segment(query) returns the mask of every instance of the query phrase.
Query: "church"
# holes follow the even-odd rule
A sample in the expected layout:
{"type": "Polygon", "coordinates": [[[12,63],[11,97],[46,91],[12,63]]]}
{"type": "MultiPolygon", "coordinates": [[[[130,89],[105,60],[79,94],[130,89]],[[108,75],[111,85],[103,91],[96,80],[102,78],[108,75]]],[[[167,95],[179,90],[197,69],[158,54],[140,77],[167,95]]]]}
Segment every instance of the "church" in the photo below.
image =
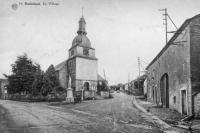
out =
{"type": "Polygon", "coordinates": [[[68,59],[55,66],[55,70],[56,70],[60,85],[64,88],[68,88],[69,76],[71,79],[71,86],[74,92],[75,91],[82,91],[80,90],[89,91],[95,91],[97,90],[98,78],[100,75],[98,75],[98,60],[95,55],[95,49],[91,46],[91,42],[87,36],[86,27],[86,22],[83,16],[82,16],[79,21],[79,27],[77,32],[77,36],[73,39],[72,44],[69,50],[68,51],[68,59]]]}

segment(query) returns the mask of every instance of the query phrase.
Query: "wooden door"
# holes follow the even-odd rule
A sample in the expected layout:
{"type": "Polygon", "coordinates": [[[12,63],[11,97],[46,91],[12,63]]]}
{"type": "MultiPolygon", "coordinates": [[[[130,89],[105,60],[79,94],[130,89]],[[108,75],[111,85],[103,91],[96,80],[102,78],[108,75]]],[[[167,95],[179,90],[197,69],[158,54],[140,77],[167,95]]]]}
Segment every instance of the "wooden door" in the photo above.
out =
{"type": "Polygon", "coordinates": [[[186,101],[186,90],[182,90],[182,112],[183,114],[187,114],[187,110],[186,101]]]}

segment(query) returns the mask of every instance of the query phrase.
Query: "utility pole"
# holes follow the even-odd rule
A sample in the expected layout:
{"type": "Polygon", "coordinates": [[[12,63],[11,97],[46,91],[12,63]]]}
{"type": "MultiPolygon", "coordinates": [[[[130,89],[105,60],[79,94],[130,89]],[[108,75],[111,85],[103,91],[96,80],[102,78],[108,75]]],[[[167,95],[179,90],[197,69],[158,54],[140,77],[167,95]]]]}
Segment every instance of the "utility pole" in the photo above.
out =
{"type": "Polygon", "coordinates": [[[107,80],[106,77],[105,70],[103,69],[104,76],[105,80],[107,80]]]}
{"type": "Polygon", "coordinates": [[[168,27],[167,22],[167,14],[168,16],[167,12],[167,8],[164,9],[165,13],[164,12],[165,20],[164,18],[165,22],[165,28],[166,34],[165,32],[166,36],[166,45],[168,41],[167,31],[168,33],[167,27],[168,29],[167,25],[168,27]]]}
{"type": "Polygon", "coordinates": [[[130,73],[128,73],[128,84],[130,81],[130,73]]]}
{"type": "Polygon", "coordinates": [[[138,65],[139,75],[140,77],[140,57],[138,57],[138,65]]]}
{"type": "Polygon", "coordinates": [[[163,21],[164,19],[164,23],[163,23],[165,26],[165,31],[166,41],[166,45],[168,41],[168,33],[175,33],[176,31],[168,31],[168,17],[169,19],[176,29],[177,30],[178,28],[177,27],[167,12],[167,8],[163,8],[165,9],[160,9],[158,10],[164,12],[163,17],[164,15],[163,21]]]}
{"type": "Polygon", "coordinates": [[[130,77],[130,73],[128,73],[128,88],[127,88],[129,92],[129,87],[130,77]]]}
{"type": "Polygon", "coordinates": [[[139,72],[138,81],[138,90],[140,86],[139,87],[139,83],[140,71],[140,57],[138,57],[138,68],[139,72]]]}
{"type": "Polygon", "coordinates": [[[166,41],[166,45],[168,41],[168,37],[167,34],[168,32],[167,27],[168,29],[167,25],[168,27],[167,22],[167,14],[168,16],[167,12],[167,8],[163,8],[165,9],[159,9],[159,11],[163,11],[164,12],[163,16],[164,16],[163,20],[164,20],[163,24],[165,25],[165,31],[166,41]]]}

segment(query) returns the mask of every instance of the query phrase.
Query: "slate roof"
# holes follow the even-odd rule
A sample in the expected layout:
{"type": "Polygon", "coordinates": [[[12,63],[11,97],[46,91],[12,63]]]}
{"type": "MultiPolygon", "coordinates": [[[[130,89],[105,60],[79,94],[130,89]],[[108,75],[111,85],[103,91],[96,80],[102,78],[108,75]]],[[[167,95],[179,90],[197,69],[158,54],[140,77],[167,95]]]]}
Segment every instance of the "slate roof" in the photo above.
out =
{"type": "Polygon", "coordinates": [[[98,79],[97,77],[98,81],[105,81],[105,80],[99,73],[98,75],[98,79]]]}
{"type": "Polygon", "coordinates": [[[132,81],[134,82],[139,80],[140,81],[144,81],[147,77],[147,75],[145,74],[143,75],[142,75],[134,80],[132,81]]]}
{"type": "Polygon", "coordinates": [[[55,70],[58,71],[60,70],[66,65],[67,61],[66,60],[64,61],[59,64],[55,66],[55,70]]]}

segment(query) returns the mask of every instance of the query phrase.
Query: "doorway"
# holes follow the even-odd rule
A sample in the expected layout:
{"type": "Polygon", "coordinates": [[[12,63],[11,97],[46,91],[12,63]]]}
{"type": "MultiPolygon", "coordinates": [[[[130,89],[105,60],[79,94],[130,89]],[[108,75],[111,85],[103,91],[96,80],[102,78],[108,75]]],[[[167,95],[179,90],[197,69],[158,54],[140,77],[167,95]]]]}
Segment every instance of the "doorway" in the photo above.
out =
{"type": "Polygon", "coordinates": [[[182,104],[181,107],[182,105],[182,114],[187,114],[187,110],[186,99],[186,90],[182,90],[181,93],[181,98],[182,96],[181,100],[182,104]]]}
{"type": "Polygon", "coordinates": [[[85,91],[89,91],[89,84],[90,83],[86,82],[84,84],[84,89],[85,91]]]}
{"type": "Polygon", "coordinates": [[[168,74],[165,74],[161,77],[160,84],[161,98],[162,106],[166,108],[169,108],[169,87],[168,78],[168,74]]]}

